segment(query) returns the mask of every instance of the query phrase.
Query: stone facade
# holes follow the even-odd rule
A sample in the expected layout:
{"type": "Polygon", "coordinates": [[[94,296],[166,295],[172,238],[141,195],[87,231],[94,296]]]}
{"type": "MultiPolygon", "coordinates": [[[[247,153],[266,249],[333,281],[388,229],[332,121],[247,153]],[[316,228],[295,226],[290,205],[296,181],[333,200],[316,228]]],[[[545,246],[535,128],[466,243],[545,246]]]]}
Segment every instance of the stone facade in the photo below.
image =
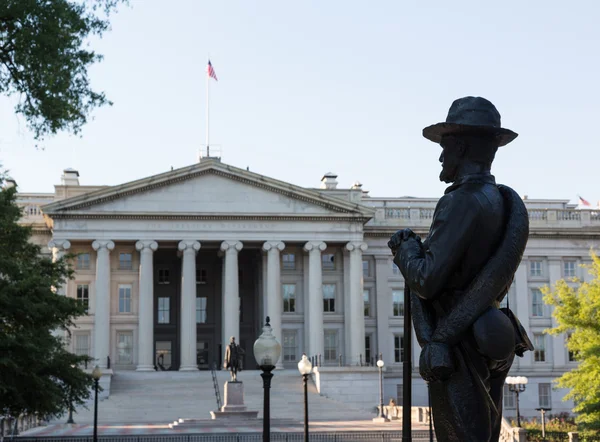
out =
{"type": "MultiPolygon", "coordinates": [[[[56,259],[66,253],[74,254],[75,278],[57,290],[88,305],[88,315],[78,319],[69,344],[71,351],[90,354],[105,368],[110,357],[112,370],[198,370],[221,365],[224,346],[234,335],[245,350],[244,368],[254,368],[252,345],[267,314],[283,347],[280,367],[294,368],[302,353],[321,356],[323,367],[372,365],[380,352],[386,365],[384,387],[386,404],[390,398],[400,399],[402,384],[403,280],[385,243],[398,228],[408,227],[426,236],[437,199],[371,197],[358,183],[350,189],[338,189],[335,174],[326,174],[319,189],[302,188],[224,164],[215,158],[204,158],[198,164],[117,186],[81,186],[78,173],[68,168],[52,194],[19,194],[19,203],[24,209],[24,223],[33,225],[33,241],[44,246],[44,252],[56,259]]],[[[516,361],[512,375],[526,375],[530,381],[520,403],[523,415],[535,415],[537,406],[551,406],[554,412],[571,410],[572,404],[561,401],[564,391],[552,389],[552,380],[574,365],[565,347],[565,336],[551,337],[541,333],[554,324],[549,307],[542,304],[538,289],[564,277],[590,278],[581,265],[590,263],[589,250],[597,247],[600,239],[600,212],[576,209],[565,200],[525,200],[530,215],[531,233],[526,253],[509,294],[510,305],[540,349],[516,361]]],[[[419,347],[413,336],[414,406],[427,405],[427,389],[417,374],[419,347]]],[[[514,414],[514,397],[506,394],[506,415],[514,414]]],[[[344,386],[331,383],[323,388],[344,391],[344,386]]],[[[348,390],[370,390],[366,387],[348,385],[348,390]]],[[[375,370],[365,375],[370,381],[375,370]]]]}

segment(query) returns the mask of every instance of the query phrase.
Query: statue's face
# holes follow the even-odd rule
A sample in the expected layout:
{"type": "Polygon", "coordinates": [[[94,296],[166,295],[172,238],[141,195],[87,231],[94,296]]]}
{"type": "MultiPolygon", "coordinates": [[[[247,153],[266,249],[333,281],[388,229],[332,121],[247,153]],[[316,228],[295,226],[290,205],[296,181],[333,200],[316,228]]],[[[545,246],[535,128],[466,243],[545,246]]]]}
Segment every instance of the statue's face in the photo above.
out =
{"type": "Polygon", "coordinates": [[[439,159],[442,164],[442,170],[440,174],[440,181],[451,183],[456,180],[459,171],[459,167],[462,162],[464,155],[464,146],[457,143],[455,138],[443,139],[441,145],[443,149],[439,159]]]}

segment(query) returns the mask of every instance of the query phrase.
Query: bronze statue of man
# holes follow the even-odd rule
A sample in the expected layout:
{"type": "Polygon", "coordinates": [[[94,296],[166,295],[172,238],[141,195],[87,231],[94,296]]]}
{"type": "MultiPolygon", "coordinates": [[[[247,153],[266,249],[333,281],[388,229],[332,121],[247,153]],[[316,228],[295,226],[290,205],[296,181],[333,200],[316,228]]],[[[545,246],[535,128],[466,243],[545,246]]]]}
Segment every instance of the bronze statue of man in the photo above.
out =
{"type": "Polygon", "coordinates": [[[226,348],[226,349],[223,367],[230,370],[231,378],[231,382],[237,382],[237,375],[238,371],[241,371],[241,359],[244,354],[244,350],[240,346],[236,344],[234,336],[230,337],[230,342],[226,348]]]}
{"type": "Polygon", "coordinates": [[[424,242],[408,228],[395,233],[388,244],[411,292],[411,305],[416,336],[422,348],[419,363],[420,374],[429,384],[437,440],[441,442],[493,442],[499,440],[504,382],[516,354],[520,356],[532,346],[519,322],[508,308],[499,309],[499,304],[507,294],[527,243],[529,223],[526,209],[520,197],[509,187],[498,185],[490,171],[497,149],[513,141],[518,134],[501,127],[499,113],[492,103],[481,97],[466,97],[453,101],[446,121],[423,129],[424,137],[442,145],[440,181],[451,183],[437,204],[428,236],[424,242]]]}

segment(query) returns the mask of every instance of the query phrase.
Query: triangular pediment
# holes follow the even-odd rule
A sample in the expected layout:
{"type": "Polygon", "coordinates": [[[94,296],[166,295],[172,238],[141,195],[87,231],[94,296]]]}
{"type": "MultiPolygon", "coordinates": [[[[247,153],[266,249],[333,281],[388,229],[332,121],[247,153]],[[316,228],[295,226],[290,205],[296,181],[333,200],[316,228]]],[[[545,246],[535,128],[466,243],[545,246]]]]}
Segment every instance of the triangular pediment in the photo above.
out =
{"type": "Polygon", "coordinates": [[[165,215],[174,216],[234,216],[327,217],[360,218],[365,222],[374,215],[372,209],[336,198],[325,196],[315,190],[307,189],[224,164],[217,160],[209,159],[191,166],[117,186],[109,187],[90,193],[51,203],[43,208],[44,213],[50,217],[65,216],[122,216],[126,215],[137,216],[165,215]]]}

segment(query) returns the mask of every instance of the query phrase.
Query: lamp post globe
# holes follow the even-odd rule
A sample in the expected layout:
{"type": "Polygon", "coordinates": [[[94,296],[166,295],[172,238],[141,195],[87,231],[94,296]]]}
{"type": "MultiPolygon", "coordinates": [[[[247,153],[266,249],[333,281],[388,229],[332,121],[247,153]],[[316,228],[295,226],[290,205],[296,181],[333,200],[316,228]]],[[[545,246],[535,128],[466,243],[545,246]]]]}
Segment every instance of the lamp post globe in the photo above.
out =
{"type": "Polygon", "coordinates": [[[309,434],[308,419],[308,399],[307,388],[308,378],[312,371],[312,365],[305,354],[303,354],[301,359],[298,364],[298,369],[303,378],[304,398],[304,441],[307,442],[309,441],[308,434],[309,434]]]}
{"type": "Polygon", "coordinates": [[[96,365],[91,374],[94,381],[95,398],[94,399],[94,417],[93,438],[93,442],[97,442],[97,431],[98,409],[98,397],[99,381],[102,376],[102,372],[98,365],[96,365]]]}
{"type": "Polygon", "coordinates": [[[377,367],[382,368],[384,365],[384,361],[382,360],[378,360],[377,363],[377,367]]]}
{"type": "Polygon", "coordinates": [[[270,390],[271,380],[273,376],[272,372],[281,355],[281,345],[274,336],[270,324],[270,319],[267,315],[265,325],[262,333],[255,342],[253,348],[255,358],[259,368],[264,372],[260,375],[263,379],[264,397],[263,420],[263,442],[270,442],[270,390]]]}

